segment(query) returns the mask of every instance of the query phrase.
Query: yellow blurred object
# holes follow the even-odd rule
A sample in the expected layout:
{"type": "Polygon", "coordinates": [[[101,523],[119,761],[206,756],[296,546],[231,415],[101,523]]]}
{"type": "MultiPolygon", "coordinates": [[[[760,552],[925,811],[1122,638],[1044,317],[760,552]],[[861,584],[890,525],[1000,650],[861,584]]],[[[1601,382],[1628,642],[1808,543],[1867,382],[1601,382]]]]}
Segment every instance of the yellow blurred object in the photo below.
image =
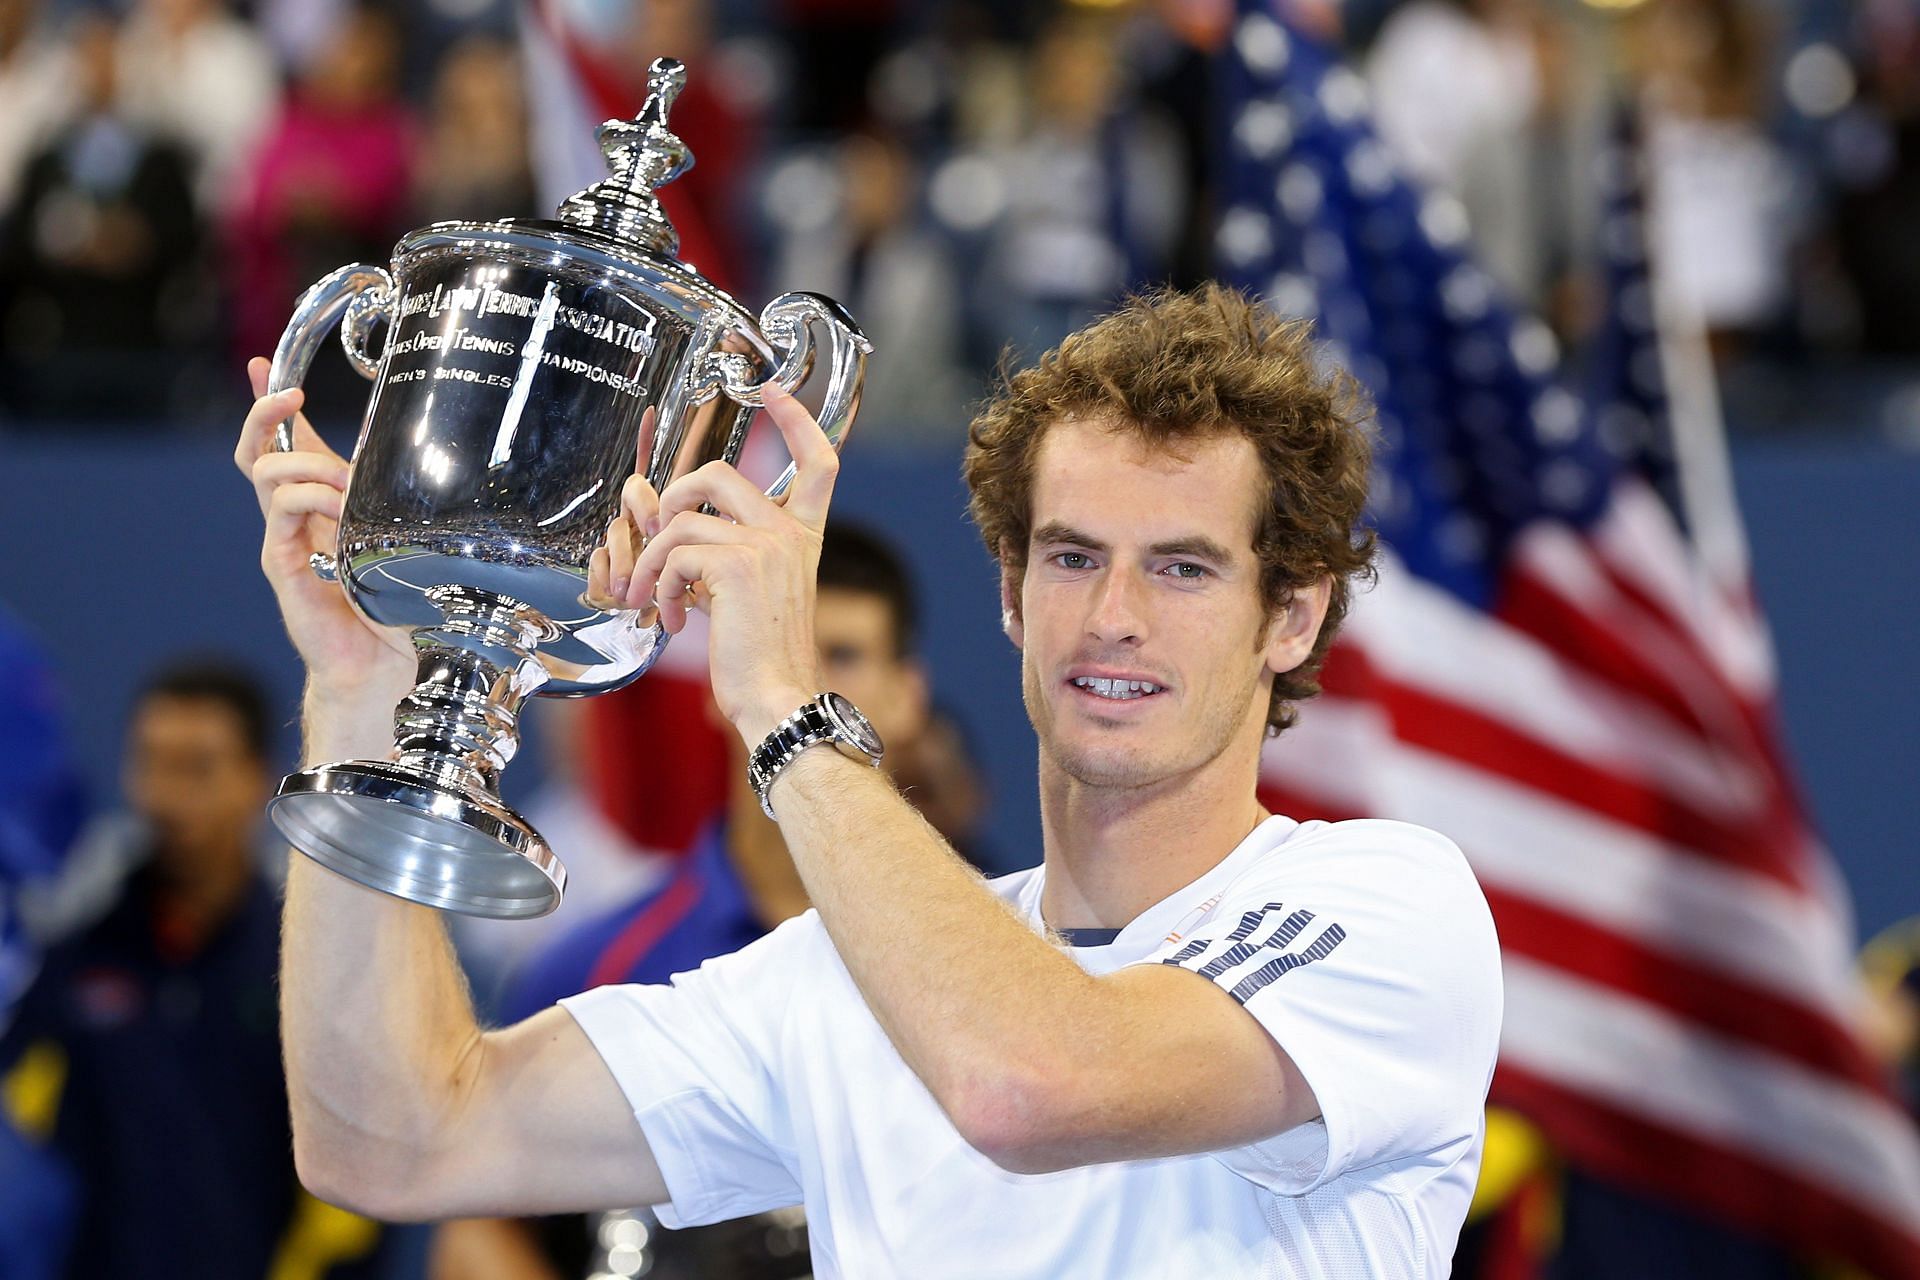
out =
{"type": "Polygon", "coordinates": [[[1489,1106],[1486,1118],[1486,1137],[1478,1180],[1468,1213],[1468,1222],[1475,1222],[1505,1205],[1527,1180],[1548,1167],[1550,1160],[1550,1149],[1539,1129],[1515,1111],[1489,1106]]]}
{"type": "Polygon", "coordinates": [[[376,1222],[325,1203],[302,1190],[290,1224],[268,1274],[268,1280],[319,1280],[336,1264],[366,1256],[378,1242],[380,1227],[376,1222]]]}
{"type": "Polygon", "coordinates": [[[1589,7],[1605,11],[1619,12],[1634,9],[1642,6],[1648,0],[1583,0],[1589,7]]]}
{"type": "Polygon", "coordinates": [[[24,1136],[36,1142],[44,1142],[51,1136],[67,1074],[68,1063],[64,1050],[51,1040],[31,1045],[15,1066],[0,1082],[0,1103],[13,1127],[24,1136]]]}

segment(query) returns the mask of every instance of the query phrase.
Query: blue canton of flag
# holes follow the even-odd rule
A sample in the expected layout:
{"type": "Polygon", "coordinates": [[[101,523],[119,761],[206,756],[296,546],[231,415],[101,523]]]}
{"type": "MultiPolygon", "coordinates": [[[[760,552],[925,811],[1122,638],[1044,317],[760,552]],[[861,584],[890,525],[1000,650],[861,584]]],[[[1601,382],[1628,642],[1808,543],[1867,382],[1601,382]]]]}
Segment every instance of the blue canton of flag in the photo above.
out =
{"type": "Polygon", "coordinates": [[[1464,210],[1448,195],[1418,192],[1403,178],[1368,120],[1364,84],[1332,51],[1290,29],[1262,4],[1242,1],[1232,56],[1224,60],[1225,198],[1215,246],[1222,276],[1283,313],[1316,321],[1329,359],[1339,361],[1372,395],[1379,413],[1371,518],[1410,570],[1475,605],[1491,604],[1506,549],[1520,528],[1545,517],[1584,527],[1601,516],[1618,470],[1634,463],[1660,408],[1656,356],[1651,340],[1652,309],[1634,217],[1624,206],[1616,229],[1636,236],[1618,270],[1638,270],[1642,286],[1630,308],[1614,308],[1621,343],[1616,360],[1653,373],[1632,401],[1583,399],[1559,383],[1557,343],[1543,323],[1508,306],[1493,278],[1470,258],[1464,210]]]}

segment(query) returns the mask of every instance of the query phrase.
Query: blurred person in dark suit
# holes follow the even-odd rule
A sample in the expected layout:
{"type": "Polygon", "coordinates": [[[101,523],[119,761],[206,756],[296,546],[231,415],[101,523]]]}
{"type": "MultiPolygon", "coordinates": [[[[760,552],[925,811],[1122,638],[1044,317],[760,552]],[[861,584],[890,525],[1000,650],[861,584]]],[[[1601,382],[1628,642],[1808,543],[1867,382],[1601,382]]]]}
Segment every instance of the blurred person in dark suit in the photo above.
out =
{"type": "Polygon", "coordinates": [[[332,1211],[312,1210],[296,1183],[279,1051],[275,980],[279,893],[259,853],[259,821],[271,787],[266,702],[254,683],[223,665],[192,665],[169,669],[147,684],[131,715],[123,782],[135,822],[125,824],[124,876],[91,921],[53,949],[0,1044],[0,1065],[12,1073],[8,1093],[44,1099],[51,1149],[69,1165],[80,1189],[77,1221],[65,1255],[68,1276],[211,1280],[259,1280],[286,1250],[298,1251],[322,1275],[328,1258],[372,1254],[378,1228],[332,1211]]]}
{"type": "Polygon", "coordinates": [[[14,207],[0,229],[0,338],[5,350],[4,404],[26,417],[152,416],[155,386],[169,386],[182,353],[194,347],[207,309],[198,302],[201,229],[193,203],[189,160],[181,150],[128,117],[120,107],[117,32],[111,20],[97,13],[79,17],[70,35],[78,101],[75,118],[27,164],[14,207]]]}

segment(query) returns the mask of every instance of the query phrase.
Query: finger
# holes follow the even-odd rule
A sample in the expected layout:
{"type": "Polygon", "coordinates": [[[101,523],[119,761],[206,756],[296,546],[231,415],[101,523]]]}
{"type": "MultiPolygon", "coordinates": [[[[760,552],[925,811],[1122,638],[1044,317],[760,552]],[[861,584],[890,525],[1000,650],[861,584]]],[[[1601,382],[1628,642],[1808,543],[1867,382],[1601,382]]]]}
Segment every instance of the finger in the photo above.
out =
{"type": "Polygon", "coordinates": [[[763,393],[765,409],[779,431],[794,462],[796,475],[789,489],[785,510],[816,532],[823,530],[840,463],[839,455],[811,413],[794,397],[776,383],[769,383],[763,393]]]}
{"type": "Polygon", "coordinates": [[[671,483],[661,496],[657,515],[658,525],[664,527],[683,513],[696,512],[707,506],[738,523],[752,527],[777,527],[778,505],[725,461],[713,461],[671,483]]]}
{"type": "Polygon", "coordinates": [[[712,599],[712,585],[716,574],[723,573],[740,555],[743,548],[707,542],[685,544],[674,548],[663,563],[654,598],[659,610],[659,620],[669,634],[677,634],[685,625],[689,607],[706,607],[712,599]]]}
{"type": "Polygon", "coordinates": [[[657,528],[656,519],[660,505],[660,498],[644,475],[636,474],[629,477],[623,486],[621,496],[622,512],[631,525],[636,535],[644,535],[648,533],[650,526],[657,528]]]}
{"type": "Polygon", "coordinates": [[[253,461],[269,448],[275,429],[287,416],[296,413],[304,398],[304,393],[298,388],[290,388],[281,392],[256,398],[243,422],[234,455],[236,465],[244,472],[250,472],[253,461]]]}
{"type": "Polygon", "coordinates": [[[291,483],[318,482],[345,491],[350,472],[348,466],[336,456],[306,452],[262,454],[253,464],[250,477],[263,512],[277,487],[291,483]]]}
{"type": "Polygon", "coordinates": [[[246,367],[253,396],[257,398],[266,395],[272,362],[265,357],[257,356],[249,360],[246,367]]]}
{"type": "Polygon", "coordinates": [[[593,551],[589,560],[587,583],[582,599],[593,608],[604,610],[617,609],[619,605],[610,586],[610,560],[608,547],[602,546],[593,551]]]}
{"type": "MultiPolygon", "coordinates": [[[[750,531],[728,520],[694,511],[680,514],[647,543],[633,569],[631,580],[623,597],[628,607],[640,607],[651,597],[661,604],[664,618],[668,603],[666,593],[668,589],[662,577],[665,565],[676,552],[691,546],[741,545],[755,537],[750,531]]],[[[683,582],[672,587],[671,592],[677,597],[687,584],[683,582]]]]}
{"type": "Polygon", "coordinates": [[[643,412],[637,439],[634,475],[644,477],[648,470],[657,430],[657,408],[649,405],[643,412]]]}
{"type": "Polygon", "coordinates": [[[624,513],[615,518],[608,531],[606,542],[601,550],[608,553],[609,594],[614,598],[623,597],[632,576],[635,561],[638,555],[640,540],[630,519],[624,513]]]}
{"type": "Polygon", "coordinates": [[[305,530],[309,518],[317,516],[337,522],[342,514],[344,494],[330,485],[309,482],[284,485],[275,490],[266,511],[265,544],[270,547],[274,544],[293,540],[305,530]]]}

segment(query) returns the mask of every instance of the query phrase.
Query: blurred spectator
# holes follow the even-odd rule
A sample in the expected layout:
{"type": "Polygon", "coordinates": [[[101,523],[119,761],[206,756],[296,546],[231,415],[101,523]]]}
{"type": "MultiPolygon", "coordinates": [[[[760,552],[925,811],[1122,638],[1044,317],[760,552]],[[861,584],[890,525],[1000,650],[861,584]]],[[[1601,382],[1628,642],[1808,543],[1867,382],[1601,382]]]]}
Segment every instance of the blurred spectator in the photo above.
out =
{"type": "Polygon", "coordinates": [[[40,0],[0,0],[0,214],[12,206],[25,167],[72,112],[74,70],[65,46],[47,35],[40,0]]]}
{"type": "MultiPolygon", "coordinates": [[[[53,950],[0,1047],[0,1063],[26,1062],[57,1099],[51,1144],[78,1175],[81,1203],[66,1270],[72,1277],[190,1275],[199,1280],[257,1280],[267,1272],[299,1206],[278,1045],[275,987],[279,913],[277,887],[264,875],[257,830],[270,785],[265,704],[256,686],[219,665],[169,670],[147,686],[131,716],[124,782],[135,821],[118,826],[130,843],[121,864],[131,869],[102,917],[53,950]]],[[[373,1227],[340,1237],[344,1251],[367,1253],[375,1243],[373,1227]]]]}
{"type": "Polygon", "coordinates": [[[1129,97],[1118,45],[1123,30],[1107,19],[1068,12],[1053,19],[1040,34],[1029,65],[1027,90],[1032,114],[1025,136],[992,156],[1005,189],[1006,210],[994,232],[989,269],[982,278],[986,318],[995,336],[1032,351],[1047,348],[1088,322],[1130,286],[1163,277],[1189,198],[1176,133],[1129,97]]]}
{"type": "Polygon", "coordinates": [[[970,388],[962,369],[964,288],[950,244],[922,217],[920,165],[900,137],[883,129],[869,129],[848,136],[823,156],[791,161],[780,169],[767,187],[768,212],[783,235],[775,247],[770,278],[783,286],[818,291],[843,301],[876,341],[862,398],[863,414],[888,428],[932,424],[951,429],[970,388]]]}
{"type": "Polygon", "coordinates": [[[1626,18],[1629,65],[1648,102],[1646,153],[1650,176],[1649,243],[1673,300],[1706,327],[1717,357],[1730,357],[1742,336],[1755,334],[1780,318],[1788,300],[1789,199],[1792,179],[1782,149],[1762,128],[1772,56],[1760,13],[1740,0],[1653,0],[1626,18]]]}
{"type": "Polygon", "coordinates": [[[183,146],[192,161],[195,192],[205,217],[220,215],[234,197],[243,164],[272,117],[280,84],[270,50],[251,25],[226,10],[222,0],[136,0],[121,38],[121,99],[130,119],[183,146]]]}
{"type": "Polygon", "coordinates": [[[77,117],[27,164],[13,209],[0,230],[0,341],[5,342],[6,406],[28,417],[147,417],[165,402],[179,352],[204,337],[210,309],[201,298],[201,233],[191,194],[186,155],[119,110],[119,45],[111,20],[95,13],[76,20],[72,40],[77,117]],[[123,377],[100,378],[101,368],[119,369],[123,377]]]}
{"type": "MultiPolygon", "coordinates": [[[[401,30],[393,14],[368,2],[346,9],[333,36],[296,81],[279,116],[250,163],[230,231],[236,337],[241,354],[272,352],[298,295],[321,276],[352,261],[388,262],[396,239],[412,226],[416,133],[413,115],[397,93],[401,30]]],[[[356,418],[365,390],[340,391],[347,372],[344,361],[321,361],[309,381],[310,402],[343,395],[352,401],[352,413],[319,411],[317,416],[356,418]]]]}
{"type": "Polygon", "coordinates": [[[1599,203],[1590,174],[1604,136],[1603,85],[1595,49],[1581,49],[1583,27],[1540,0],[1416,0],[1393,9],[1365,60],[1375,124],[1404,171],[1418,182],[1458,199],[1475,243],[1476,257],[1524,307],[1542,314],[1565,336],[1574,336],[1588,323],[1575,292],[1580,261],[1589,256],[1599,203]]]}
{"type": "Polygon", "coordinates": [[[1844,149],[1839,159],[1841,185],[1834,228],[1839,257],[1857,308],[1857,336],[1862,350],[1875,355],[1920,356],[1920,186],[1920,9],[1883,4],[1865,7],[1863,104],[1843,122],[1844,149]]]}
{"type": "Polygon", "coordinates": [[[448,51],[435,77],[419,167],[414,220],[421,223],[450,219],[479,220],[544,216],[552,211],[538,208],[529,156],[522,68],[514,48],[499,38],[481,35],[465,38],[448,51]]]}
{"type": "MultiPolygon", "coordinates": [[[[582,924],[535,954],[514,981],[501,1011],[504,1022],[516,1022],[568,995],[611,982],[656,983],[745,945],[808,907],[806,892],[775,824],[767,819],[746,776],[744,747],[729,729],[730,789],[725,813],[666,882],[582,924]]],[[[853,525],[829,523],[821,552],[815,626],[824,684],[852,700],[871,720],[887,746],[886,768],[911,757],[928,724],[928,684],[917,656],[917,607],[905,566],[883,541],[853,525]]],[[[810,1273],[804,1233],[790,1214],[766,1215],[651,1236],[642,1273],[659,1280],[781,1280],[810,1273]]],[[[478,1220],[447,1224],[436,1242],[435,1280],[557,1280],[590,1260],[568,1219],[531,1224],[478,1220]]],[[[917,803],[945,794],[936,776],[906,794],[917,803]]],[[[978,811],[950,803],[945,810],[970,826],[978,811]]]]}

